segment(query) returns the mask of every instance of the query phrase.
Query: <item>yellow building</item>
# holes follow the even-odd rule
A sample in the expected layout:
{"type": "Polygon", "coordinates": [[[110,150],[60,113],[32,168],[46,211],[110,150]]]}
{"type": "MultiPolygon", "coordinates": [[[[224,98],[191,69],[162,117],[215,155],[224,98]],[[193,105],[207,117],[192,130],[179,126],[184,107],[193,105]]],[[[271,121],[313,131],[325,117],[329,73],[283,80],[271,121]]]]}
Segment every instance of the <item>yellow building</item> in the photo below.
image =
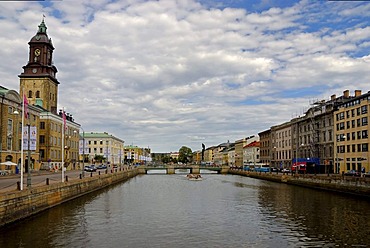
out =
{"type": "Polygon", "coordinates": [[[341,173],[351,170],[355,170],[359,172],[364,168],[366,172],[370,170],[369,161],[370,157],[369,148],[369,126],[368,122],[370,117],[369,113],[370,91],[362,95],[360,90],[356,90],[354,98],[349,96],[349,91],[345,91],[344,97],[348,99],[338,106],[338,110],[334,111],[334,128],[336,136],[334,143],[337,166],[339,165],[341,173]]]}
{"type": "MultiPolygon", "coordinates": [[[[86,150],[85,155],[87,162],[93,164],[102,161],[96,161],[96,156],[104,157],[104,163],[116,165],[122,165],[124,158],[124,141],[106,132],[101,133],[97,132],[89,132],[84,134],[84,138],[86,146],[85,149],[86,150]]],[[[80,146],[81,150],[83,148],[80,146]]],[[[82,156],[80,160],[82,161],[82,156]]]]}
{"type": "MultiPolygon", "coordinates": [[[[7,89],[7,88],[0,86],[0,117],[1,115],[0,124],[0,170],[7,170],[8,172],[15,173],[20,168],[19,166],[21,162],[22,120],[22,110],[21,104],[22,100],[20,96],[16,91],[7,89]]],[[[39,125],[40,111],[33,106],[28,106],[28,112],[29,118],[25,125],[28,124],[32,127],[36,127],[39,125]]],[[[38,146],[33,146],[31,153],[31,169],[39,169],[40,165],[39,160],[39,153],[38,146]]],[[[27,163],[27,148],[29,147],[24,146],[24,152],[25,164],[27,163]]],[[[25,172],[28,172],[28,167],[25,166],[25,172]]]]}
{"type": "Polygon", "coordinates": [[[142,148],[134,145],[124,146],[124,163],[127,164],[135,165],[146,164],[152,161],[151,154],[151,150],[148,146],[148,148],[142,148]]]}
{"type": "Polygon", "coordinates": [[[41,169],[60,169],[63,161],[66,169],[75,169],[78,158],[78,146],[80,125],[76,123],[70,114],[65,113],[65,122],[61,110],[57,113],[58,87],[59,83],[56,77],[57,69],[54,65],[53,60],[53,55],[54,47],[46,32],[47,28],[43,19],[37,32],[29,42],[29,57],[27,65],[23,66],[23,72],[19,75],[20,81],[20,96],[27,98],[29,108],[34,107],[40,112],[40,122],[38,119],[32,120],[32,115],[30,120],[37,128],[38,141],[37,144],[40,153],[37,159],[41,164],[41,169]],[[64,137],[62,133],[64,122],[66,126],[64,137]]]}
{"type": "Polygon", "coordinates": [[[244,165],[243,154],[243,147],[248,144],[249,144],[254,141],[257,141],[259,137],[253,135],[251,136],[238,140],[235,141],[235,166],[237,167],[241,167],[244,165]]]}

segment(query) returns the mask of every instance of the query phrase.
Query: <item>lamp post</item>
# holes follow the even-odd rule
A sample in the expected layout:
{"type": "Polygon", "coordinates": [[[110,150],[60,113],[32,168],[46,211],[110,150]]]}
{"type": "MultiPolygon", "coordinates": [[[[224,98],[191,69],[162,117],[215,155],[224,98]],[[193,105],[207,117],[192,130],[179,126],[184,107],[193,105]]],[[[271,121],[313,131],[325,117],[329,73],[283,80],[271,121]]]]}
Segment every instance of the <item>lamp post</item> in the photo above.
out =
{"type": "Polygon", "coordinates": [[[346,137],[347,136],[343,135],[343,139],[344,143],[343,147],[344,149],[343,148],[344,154],[343,167],[343,171],[347,170],[346,169],[345,166],[346,168],[346,142],[345,144],[346,137]]]}
{"type": "Polygon", "coordinates": [[[80,126],[80,128],[81,128],[83,132],[82,139],[82,163],[81,174],[83,178],[84,176],[84,169],[85,165],[84,167],[85,153],[85,141],[84,137],[85,133],[84,129],[80,126]]]}
{"type": "Polygon", "coordinates": [[[108,144],[110,142],[107,140],[106,141],[106,155],[107,163],[107,167],[108,169],[109,159],[108,144]]]}
{"type": "Polygon", "coordinates": [[[15,143],[15,147],[14,151],[15,151],[17,167],[18,167],[18,160],[17,156],[18,146],[18,130],[19,132],[18,128],[19,130],[18,123],[18,117],[19,113],[16,109],[13,113],[15,116],[16,114],[16,128],[15,143]]]}
{"type": "Polygon", "coordinates": [[[272,158],[272,159],[274,162],[274,164],[277,170],[278,170],[276,163],[276,146],[274,146],[274,151],[272,155],[273,155],[272,158]]]}
{"type": "Polygon", "coordinates": [[[31,157],[30,140],[30,124],[27,124],[28,132],[28,142],[27,140],[28,145],[27,160],[27,166],[28,170],[27,175],[27,187],[30,188],[31,186],[31,157]]]}

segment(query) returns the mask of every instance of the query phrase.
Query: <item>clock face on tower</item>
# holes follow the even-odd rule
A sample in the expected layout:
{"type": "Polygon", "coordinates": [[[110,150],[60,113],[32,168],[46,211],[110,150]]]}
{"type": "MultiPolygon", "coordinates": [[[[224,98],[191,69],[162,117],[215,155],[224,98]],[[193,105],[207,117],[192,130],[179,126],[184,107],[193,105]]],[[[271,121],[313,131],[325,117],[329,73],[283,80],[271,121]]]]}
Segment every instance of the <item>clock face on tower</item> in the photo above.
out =
{"type": "Polygon", "coordinates": [[[34,52],[35,56],[39,56],[41,53],[40,49],[36,49],[34,52]]]}

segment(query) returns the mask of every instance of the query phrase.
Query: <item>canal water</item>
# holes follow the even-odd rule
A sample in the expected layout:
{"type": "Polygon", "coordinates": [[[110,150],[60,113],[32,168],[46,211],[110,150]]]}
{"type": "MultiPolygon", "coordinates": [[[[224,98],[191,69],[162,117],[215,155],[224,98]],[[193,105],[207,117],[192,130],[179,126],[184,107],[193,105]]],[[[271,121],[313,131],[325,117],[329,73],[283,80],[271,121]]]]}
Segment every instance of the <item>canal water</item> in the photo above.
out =
{"type": "Polygon", "coordinates": [[[173,175],[144,175],[133,178],[128,181],[88,195],[61,205],[21,222],[0,228],[0,247],[130,247],[177,247],[275,247],[370,247],[370,202],[362,199],[320,191],[233,175],[203,174],[203,181],[188,181],[185,174],[173,175]]]}

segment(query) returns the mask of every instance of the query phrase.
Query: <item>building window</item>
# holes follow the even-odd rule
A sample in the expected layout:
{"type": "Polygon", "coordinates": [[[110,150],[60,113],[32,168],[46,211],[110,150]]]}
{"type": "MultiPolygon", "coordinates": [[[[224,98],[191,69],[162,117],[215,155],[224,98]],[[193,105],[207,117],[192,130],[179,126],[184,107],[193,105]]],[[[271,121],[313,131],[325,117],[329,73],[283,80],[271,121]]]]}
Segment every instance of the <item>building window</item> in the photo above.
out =
{"type": "Polygon", "coordinates": [[[362,139],[364,139],[368,138],[368,130],[363,130],[362,133],[362,139]]]}
{"type": "Polygon", "coordinates": [[[353,153],[356,152],[356,145],[354,143],[352,146],[352,151],[353,153]]]}
{"type": "Polygon", "coordinates": [[[362,145],[361,144],[357,144],[357,151],[360,152],[361,152],[361,149],[362,145]]]}
{"type": "Polygon", "coordinates": [[[352,120],[352,128],[355,128],[355,120],[352,120]]]}
{"type": "Polygon", "coordinates": [[[361,113],[363,114],[367,114],[367,105],[363,106],[361,108],[361,113]]]}
{"type": "Polygon", "coordinates": [[[363,143],[362,146],[362,152],[368,152],[368,143],[363,143]]]}
{"type": "Polygon", "coordinates": [[[361,127],[361,119],[359,119],[361,118],[357,119],[357,127],[361,127]]]}
{"type": "Polygon", "coordinates": [[[32,98],[32,92],[31,89],[28,93],[28,98],[32,98]]]}
{"type": "Polygon", "coordinates": [[[344,122],[340,122],[342,123],[339,123],[339,130],[344,130],[345,128],[344,122]]]}
{"type": "Polygon", "coordinates": [[[44,135],[40,135],[39,140],[40,140],[40,144],[45,144],[45,136],[44,135]]]}
{"type": "Polygon", "coordinates": [[[351,113],[352,117],[355,117],[355,110],[353,109],[352,108],[351,113]]]}
{"type": "Polygon", "coordinates": [[[361,111],[360,107],[356,109],[357,111],[357,116],[361,115],[361,111]]]}
{"type": "Polygon", "coordinates": [[[358,131],[357,134],[357,139],[361,139],[361,131],[358,131]]]}
{"type": "Polygon", "coordinates": [[[94,144],[95,145],[97,145],[97,141],[95,139],[94,144]]]}
{"type": "Polygon", "coordinates": [[[45,122],[40,122],[40,129],[45,129],[45,122]]]}
{"type": "Polygon", "coordinates": [[[40,98],[40,91],[36,91],[36,96],[35,94],[36,98],[40,98]]]}
{"type": "Polygon", "coordinates": [[[368,118],[366,117],[364,117],[360,120],[362,120],[362,126],[364,126],[368,125],[368,118]]]}
{"type": "Polygon", "coordinates": [[[352,140],[355,140],[356,137],[355,132],[352,132],[352,140]]]}

